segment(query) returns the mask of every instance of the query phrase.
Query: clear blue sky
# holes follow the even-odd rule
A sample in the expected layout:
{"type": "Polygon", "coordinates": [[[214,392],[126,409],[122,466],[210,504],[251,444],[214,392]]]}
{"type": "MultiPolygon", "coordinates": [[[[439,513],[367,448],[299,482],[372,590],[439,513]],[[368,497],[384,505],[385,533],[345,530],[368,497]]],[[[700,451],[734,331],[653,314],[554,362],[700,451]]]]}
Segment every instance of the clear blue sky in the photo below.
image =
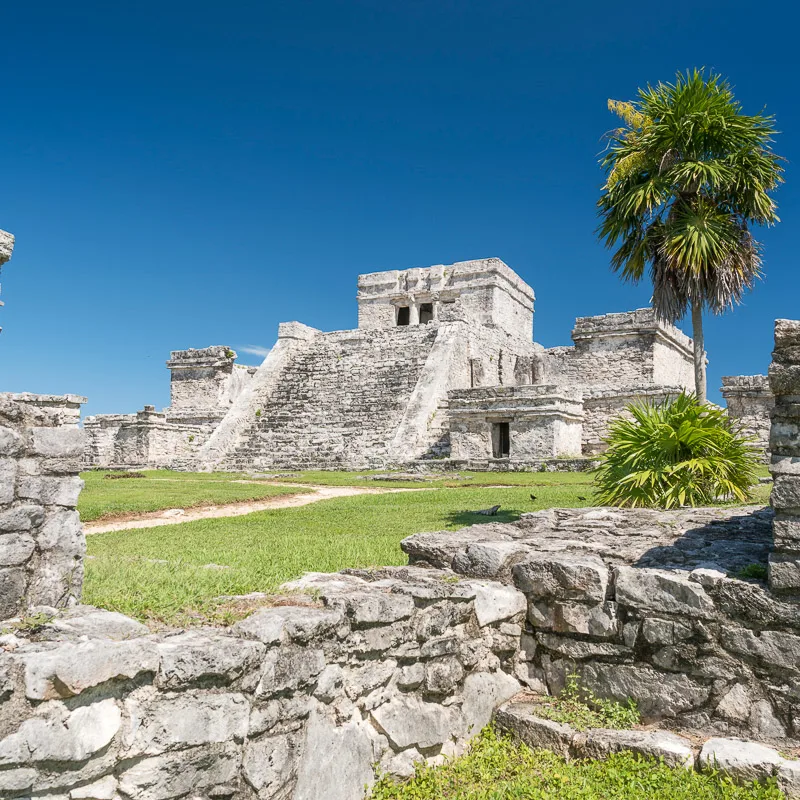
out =
{"type": "Polygon", "coordinates": [[[766,279],[737,311],[707,323],[712,398],[721,375],[764,372],[769,364],[774,317],[800,318],[797,225],[800,196],[797,15],[789,3],[702,2],[678,7],[638,3],[409,0],[322,2],[51,2],[4,4],[0,53],[0,226],[18,236],[14,258],[4,269],[0,345],[0,390],[87,394],[87,412],[132,412],[146,403],[168,404],[168,351],[217,344],[270,347],[279,321],[296,319],[326,330],[356,325],[355,277],[359,272],[500,256],[535,288],[536,339],[546,346],[568,343],[574,317],[646,306],[650,288],[623,286],[608,269],[608,254],[595,238],[595,202],[603,179],[596,163],[603,133],[614,125],[606,98],[631,99],[639,85],[672,77],[677,69],[706,65],[729,76],[747,112],[768,108],[783,132],[775,148],[789,159],[786,184],[778,194],[782,224],[764,232],[766,279]]]}

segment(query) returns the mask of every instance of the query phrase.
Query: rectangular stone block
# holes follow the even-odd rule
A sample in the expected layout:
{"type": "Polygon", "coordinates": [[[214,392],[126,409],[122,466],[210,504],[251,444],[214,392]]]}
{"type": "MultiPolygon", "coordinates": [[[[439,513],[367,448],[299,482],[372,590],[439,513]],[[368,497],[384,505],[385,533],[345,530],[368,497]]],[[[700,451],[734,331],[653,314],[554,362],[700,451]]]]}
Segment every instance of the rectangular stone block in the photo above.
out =
{"type": "MultiPolygon", "coordinates": [[[[769,557],[768,575],[770,588],[774,591],[797,592],[800,588],[800,552],[794,553],[788,553],[772,552],[769,557]]],[[[800,666],[800,647],[798,647],[796,655],[797,657],[796,666],[800,666]]]]}
{"type": "Polygon", "coordinates": [[[4,533],[18,531],[28,531],[35,527],[40,526],[44,518],[44,511],[40,506],[31,504],[27,505],[23,505],[0,512],[0,533],[4,533]]]}
{"type": "Polygon", "coordinates": [[[778,352],[788,347],[796,346],[800,346],[800,320],[777,319],[775,322],[774,337],[775,335],[775,351],[778,352]]]}
{"type": "Polygon", "coordinates": [[[769,444],[771,452],[777,455],[786,456],[800,456],[800,416],[795,420],[773,420],[771,428],[769,444]]]}
{"type": "Polygon", "coordinates": [[[19,479],[17,485],[17,493],[19,497],[34,500],[46,505],[57,505],[71,507],[76,506],[79,494],[85,482],[77,477],[44,477],[24,476],[19,479]]]}
{"type": "Polygon", "coordinates": [[[35,546],[34,538],[27,534],[6,534],[0,536],[0,567],[18,566],[26,563],[34,552],[35,546]]]}
{"type": "Polygon", "coordinates": [[[0,505],[11,503],[14,499],[14,488],[17,470],[15,460],[8,458],[0,458],[0,505]]]}
{"type": "Polygon", "coordinates": [[[776,509],[795,508],[800,508],[800,475],[774,475],[774,485],[771,497],[771,503],[776,509]]]}
{"type": "MultiPolygon", "coordinates": [[[[796,363],[778,363],[777,359],[771,363],[769,370],[769,377],[771,390],[776,397],[786,395],[792,395],[800,393],[800,364],[796,363]]],[[[778,358],[782,357],[776,354],[778,358]]]]}
{"type": "Polygon", "coordinates": [[[57,458],[80,456],[83,451],[85,443],[85,433],[82,429],[64,427],[56,428],[35,427],[31,429],[31,449],[34,454],[49,457],[59,457],[57,458]]]}
{"type": "Polygon", "coordinates": [[[17,455],[24,448],[24,439],[20,434],[11,428],[0,426],[0,456],[8,456],[17,455]]]}
{"type": "Polygon", "coordinates": [[[536,553],[517,564],[511,569],[516,586],[530,598],[547,600],[572,601],[594,604],[600,603],[606,599],[609,576],[607,567],[601,559],[596,556],[571,553],[556,553],[550,554],[536,553]]]}
{"type": "Polygon", "coordinates": [[[671,571],[622,566],[615,569],[616,591],[616,601],[623,606],[657,613],[676,614],[689,617],[709,619],[714,616],[714,604],[701,586],[671,571]]]}
{"type": "Polygon", "coordinates": [[[788,514],[778,513],[774,520],[773,525],[774,547],[776,551],[795,551],[800,552],[800,515],[796,516],[788,514]]]}
{"type": "Polygon", "coordinates": [[[792,475],[800,477],[800,457],[796,456],[772,455],[770,466],[770,470],[773,476],[782,475],[792,475]]]}
{"type": "Polygon", "coordinates": [[[22,610],[26,586],[26,577],[24,569],[16,567],[0,569],[0,621],[17,615],[22,610]]]}

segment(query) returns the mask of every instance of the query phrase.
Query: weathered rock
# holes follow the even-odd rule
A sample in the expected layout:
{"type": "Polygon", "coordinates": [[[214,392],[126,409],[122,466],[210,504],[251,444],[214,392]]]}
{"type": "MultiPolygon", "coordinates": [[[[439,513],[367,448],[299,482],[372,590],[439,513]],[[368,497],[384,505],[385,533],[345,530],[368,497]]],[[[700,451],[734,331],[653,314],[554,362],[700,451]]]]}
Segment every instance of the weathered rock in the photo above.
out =
{"type": "Polygon", "coordinates": [[[362,626],[378,624],[390,624],[397,621],[409,618],[415,609],[413,598],[407,595],[372,592],[360,592],[327,599],[329,606],[333,608],[344,608],[352,615],[353,623],[357,626],[362,626]]]}
{"type": "Polygon", "coordinates": [[[464,670],[460,661],[451,655],[428,662],[425,666],[425,691],[433,695],[441,695],[451,693],[464,677],[464,670]]]}
{"type": "Polygon", "coordinates": [[[495,578],[506,574],[514,562],[528,552],[528,548],[514,541],[498,541],[496,542],[477,542],[469,545],[454,555],[452,562],[452,567],[455,572],[472,577],[485,578],[495,578]]]}
{"type": "Polygon", "coordinates": [[[172,636],[157,644],[157,649],[160,659],[160,666],[156,681],[157,685],[164,688],[181,688],[192,685],[223,685],[232,683],[261,664],[265,649],[262,643],[233,637],[212,632],[187,631],[176,636],[172,636]]]}
{"type": "Polygon", "coordinates": [[[615,571],[615,590],[617,603],[626,607],[664,613],[671,613],[706,619],[714,618],[714,604],[700,585],[692,582],[686,577],[668,571],[627,567],[618,567],[615,571]]]}
{"type": "Polygon", "coordinates": [[[595,604],[605,601],[608,585],[608,569],[601,559],[596,556],[567,553],[532,553],[514,566],[512,570],[515,585],[531,599],[548,599],[564,601],[574,601],[595,604]]]}
{"type": "Polygon", "coordinates": [[[539,633],[536,640],[546,649],[570,659],[578,660],[601,657],[616,658],[629,658],[633,655],[631,649],[623,645],[605,642],[582,641],[546,633],[539,633]]]}
{"type": "Polygon", "coordinates": [[[758,633],[748,629],[729,627],[724,627],[721,631],[721,638],[723,646],[728,650],[748,658],[759,658],[764,664],[787,670],[800,671],[800,636],[780,631],[765,631],[758,633]]]}
{"type": "Polygon", "coordinates": [[[146,635],[150,632],[146,626],[120,613],[84,606],[64,612],[50,621],[43,629],[41,636],[48,639],[75,640],[86,637],[92,639],[108,639],[117,641],[136,638],[146,635]]]}
{"type": "Polygon", "coordinates": [[[118,783],[114,776],[108,775],[88,785],[85,785],[72,789],[69,794],[69,800],[114,800],[118,783]]]}
{"type": "Polygon", "coordinates": [[[619,730],[596,729],[576,734],[572,741],[571,751],[577,758],[602,759],[613,753],[625,751],[632,752],[650,758],[661,759],[670,766],[692,769],[694,765],[694,755],[691,742],[684,738],[668,732],[658,731],[619,730]]]}
{"type": "Polygon", "coordinates": [[[241,760],[240,747],[232,744],[200,746],[143,759],[133,763],[119,774],[119,789],[122,794],[138,800],[169,800],[193,793],[203,793],[209,796],[231,795],[236,783],[241,760]]]}
{"type": "Polygon", "coordinates": [[[713,738],[704,742],[697,761],[702,769],[722,771],[738,782],[762,781],[774,776],[783,760],[777,751],[758,743],[726,738],[713,738]]]}
{"type": "Polygon", "coordinates": [[[323,651],[316,648],[285,645],[284,647],[268,652],[263,661],[263,666],[260,681],[257,688],[257,695],[268,695],[287,690],[295,690],[310,683],[325,668],[325,660],[323,651]]]}
{"type": "Polygon", "coordinates": [[[350,800],[362,796],[365,786],[371,786],[374,781],[372,740],[368,732],[368,724],[360,721],[352,721],[336,727],[322,713],[312,713],[306,730],[305,752],[315,754],[313,759],[304,759],[300,766],[293,800],[316,800],[323,797],[327,800],[350,800]],[[336,780],[330,780],[335,774],[336,780]]]}
{"type": "Polygon", "coordinates": [[[276,644],[286,639],[298,642],[305,642],[315,636],[323,635],[340,625],[344,617],[340,610],[303,607],[280,606],[262,609],[234,625],[232,630],[243,637],[257,640],[267,644],[276,644]]]}
{"type": "Polygon", "coordinates": [[[536,705],[532,703],[520,702],[513,702],[499,708],[495,715],[495,723],[502,729],[515,735],[518,739],[534,749],[548,749],[565,757],[569,757],[572,741],[576,732],[568,725],[541,718],[536,716],[536,705]]]}
{"type": "Polygon", "coordinates": [[[298,766],[302,750],[302,737],[298,734],[290,733],[276,736],[263,736],[247,743],[242,765],[242,774],[247,783],[263,797],[288,798],[296,783],[298,766]]]}
{"type": "Polygon", "coordinates": [[[42,708],[42,715],[30,718],[23,722],[16,732],[0,740],[0,766],[24,765],[40,762],[82,762],[108,745],[120,729],[121,721],[121,712],[114,700],[108,699],[86,706],[81,706],[69,713],[62,705],[52,704],[42,708]]]}
{"type": "Polygon", "coordinates": [[[528,620],[535,629],[552,631],[557,633],[584,634],[600,638],[616,638],[619,628],[616,603],[608,601],[598,605],[590,606],[578,603],[543,601],[538,602],[531,600],[528,607],[528,620]]]}
{"type": "Polygon", "coordinates": [[[471,672],[464,681],[462,692],[463,698],[461,710],[466,726],[467,733],[471,735],[478,732],[490,722],[493,711],[503,703],[520,691],[521,687],[517,680],[506,673],[499,670],[495,672],[471,672]]]}
{"type": "Polygon", "coordinates": [[[474,602],[474,608],[479,627],[483,627],[504,620],[510,619],[524,612],[528,606],[525,595],[512,587],[494,583],[475,584],[476,594],[474,602]]]}
{"type": "Polygon", "coordinates": [[[248,732],[249,704],[246,696],[236,693],[222,694],[192,691],[171,695],[163,695],[151,689],[145,689],[129,697],[125,704],[127,721],[123,739],[126,757],[131,758],[160,754],[164,752],[192,746],[232,741],[242,741],[248,732]]]}
{"type": "Polygon", "coordinates": [[[414,695],[396,696],[388,702],[372,710],[371,715],[379,730],[386,735],[394,747],[401,750],[413,745],[425,749],[442,744],[460,731],[463,723],[457,710],[434,703],[425,702],[414,695]]]}
{"type": "Polygon", "coordinates": [[[727,719],[741,723],[745,722],[749,719],[753,704],[746,687],[741,684],[735,684],[724,696],[718,705],[716,710],[719,715],[727,719]]]}
{"type": "Polygon", "coordinates": [[[11,657],[23,664],[26,696],[33,700],[42,700],[71,697],[79,694],[86,689],[114,679],[126,679],[133,678],[142,673],[155,673],[159,664],[158,651],[154,642],[145,639],[115,642],[103,640],[92,640],[75,644],[67,642],[46,650],[35,647],[15,652],[11,657]]]}
{"type": "Polygon", "coordinates": [[[635,700],[644,719],[668,718],[701,706],[709,697],[709,689],[693,681],[685,675],[659,672],[646,666],[622,664],[618,665],[589,663],[581,666],[579,671],[583,682],[599,696],[610,698],[623,702],[630,698],[635,700]]]}

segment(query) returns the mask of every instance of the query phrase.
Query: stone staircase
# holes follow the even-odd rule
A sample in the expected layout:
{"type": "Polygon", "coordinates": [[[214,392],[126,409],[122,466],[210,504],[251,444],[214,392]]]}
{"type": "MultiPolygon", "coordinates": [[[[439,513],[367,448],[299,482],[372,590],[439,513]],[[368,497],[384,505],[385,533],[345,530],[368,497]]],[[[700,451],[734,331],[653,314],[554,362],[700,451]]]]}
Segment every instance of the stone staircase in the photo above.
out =
{"type": "MultiPolygon", "coordinates": [[[[224,468],[235,470],[266,469],[357,468],[386,466],[389,445],[399,426],[437,336],[438,325],[378,330],[341,331],[317,334],[307,347],[292,357],[269,392],[252,400],[253,416],[241,431],[237,444],[224,459],[224,468]]],[[[442,434],[437,424],[431,443],[442,434]]]]}

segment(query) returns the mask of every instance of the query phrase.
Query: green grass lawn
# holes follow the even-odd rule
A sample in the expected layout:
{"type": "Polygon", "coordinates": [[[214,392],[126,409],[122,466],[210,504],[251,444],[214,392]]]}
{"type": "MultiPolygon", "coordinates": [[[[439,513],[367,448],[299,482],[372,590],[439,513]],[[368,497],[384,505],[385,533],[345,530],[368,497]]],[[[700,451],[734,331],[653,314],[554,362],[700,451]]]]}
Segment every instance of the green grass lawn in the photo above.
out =
{"type": "Polygon", "coordinates": [[[466,488],[345,497],[297,508],[277,509],[234,518],[211,519],[160,527],[89,535],[84,601],[142,618],[173,619],[188,611],[208,613],[215,606],[213,598],[223,595],[273,591],[282,583],[307,571],[333,571],[348,567],[406,564],[398,542],[407,535],[422,531],[460,528],[489,518],[464,512],[501,503],[497,521],[516,520],[522,512],[557,506],[573,507],[591,505],[590,486],[568,484],[509,488],[466,488]],[[538,496],[535,503],[529,498],[532,491],[538,496]],[[584,502],[577,499],[578,494],[588,498],[584,502]]]}
{"type": "Polygon", "coordinates": [[[604,760],[567,761],[549,751],[535,751],[487,728],[473,744],[468,754],[438,767],[421,767],[410,781],[398,785],[388,778],[380,781],[372,790],[369,800],[605,800],[610,797],[619,800],[779,800],[784,796],[774,784],[738,786],[728,779],[715,774],[702,774],[682,768],[671,768],[658,761],[644,759],[630,753],[617,753],[604,760]]]}
{"type": "MultiPolygon", "coordinates": [[[[211,519],[160,527],[89,535],[84,601],[145,619],[188,624],[194,617],[227,620],[231,617],[216,597],[257,592],[274,592],[282,583],[309,571],[335,571],[345,568],[406,564],[398,542],[414,532],[459,528],[489,520],[485,517],[466,512],[500,504],[501,510],[495,521],[513,521],[522,513],[552,507],[579,507],[593,505],[590,474],[535,473],[476,473],[476,483],[460,482],[457,488],[430,488],[426,491],[345,497],[296,508],[275,509],[239,517],[211,519]],[[496,488],[490,484],[499,479],[514,480],[518,485],[496,488]]],[[[91,472],[80,505],[83,518],[134,510],[149,510],[194,504],[231,501],[268,495],[275,491],[295,492],[295,488],[230,483],[231,475],[194,475],[180,472],[176,481],[158,480],[170,473],[151,473],[148,479],[106,480],[91,472]]],[[[321,475],[342,485],[354,483],[352,473],[303,473],[307,482],[321,475]]],[[[770,488],[763,485],[755,502],[765,502],[770,488]]],[[[389,487],[396,485],[367,481],[370,486],[389,487]]]]}
{"type": "Polygon", "coordinates": [[[255,500],[278,495],[292,494],[306,490],[290,487],[233,482],[247,476],[231,473],[185,473],[162,470],[144,471],[146,478],[107,479],[105,471],[90,471],[81,474],[86,484],[79,497],[78,508],[83,522],[114,518],[132,513],[142,513],[174,508],[187,508],[255,500]]]}

